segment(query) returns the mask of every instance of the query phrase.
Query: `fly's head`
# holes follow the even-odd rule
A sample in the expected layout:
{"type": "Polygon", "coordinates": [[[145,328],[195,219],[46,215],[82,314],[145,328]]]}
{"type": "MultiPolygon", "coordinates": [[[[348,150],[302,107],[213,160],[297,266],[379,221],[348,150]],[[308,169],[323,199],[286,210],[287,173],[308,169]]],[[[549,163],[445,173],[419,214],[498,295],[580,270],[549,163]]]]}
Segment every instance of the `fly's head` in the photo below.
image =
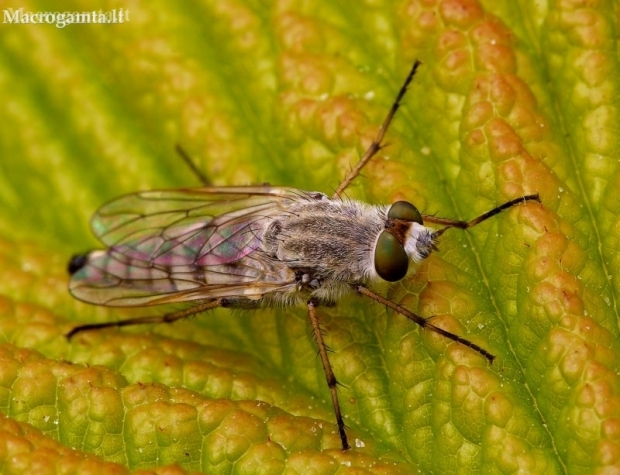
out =
{"type": "Polygon", "coordinates": [[[388,211],[385,228],[381,233],[376,244],[374,256],[375,271],[383,279],[390,282],[394,282],[400,280],[406,275],[410,259],[416,262],[423,260],[436,248],[435,244],[438,234],[431,229],[424,226],[420,212],[410,202],[398,201],[392,205],[388,211]]]}

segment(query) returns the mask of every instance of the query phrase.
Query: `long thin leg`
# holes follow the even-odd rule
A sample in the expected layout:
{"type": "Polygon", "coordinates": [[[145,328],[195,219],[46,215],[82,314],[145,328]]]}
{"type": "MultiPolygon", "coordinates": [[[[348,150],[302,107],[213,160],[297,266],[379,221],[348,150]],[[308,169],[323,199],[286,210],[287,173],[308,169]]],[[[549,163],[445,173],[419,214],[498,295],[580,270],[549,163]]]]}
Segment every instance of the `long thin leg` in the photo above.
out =
{"type": "Polygon", "coordinates": [[[507,209],[519,204],[531,201],[541,202],[540,198],[538,194],[533,194],[514,199],[503,204],[469,221],[463,221],[446,218],[437,217],[429,215],[422,215],[424,222],[445,225],[446,227],[436,232],[439,236],[448,229],[452,228],[467,229],[477,225],[507,209]]]}
{"type": "Polygon", "coordinates": [[[127,319],[114,322],[110,322],[90,324],[81,325],[74,328],[65,335],[69,340],[78,333],[89,330],[145,324],[164,323],[170,323],[208,310],[223,306],[223,299],[217,299],[217,300],[206,302],[181,311],[158,316],[149,316],[127,319]]]}
{"type": "Polygon", "coordinates": [[[176,151],[188,166],[191,170],[198,178],[204,186],[208,187],[212,185],[211,181],[197,168],[195,164],[189,156],[179,144],[175,144],[175,149],[176,151]]]}
{"type": "Polygon", "coordinates": [[[309,318],[311,322],[315,339],[317,344],[328,386],[330,390],[335,414],[339,433],[344,451],[350,448],[345,430],[345,425],[342,416],[338,398],[337,387],[337,381],[329,361],[327,349],[323,339],[323,333],[316,312],[316,302],[312,299],[307,302],[309,318]]]}
{"type": "Polygon", "coordinates": [[[357,292],[374,300],[388,307],[406,317],[421,326],[437,333],[449,339],[462,344],[483,356],[492,364],[495,356],[483,348],[459,336],[445,330],[431,323],[428,318],[424,318],[387,299],[372,291],[362,285],[356,285],[355,288],[357,292]]]}
{"type": "Polygon", "coordinates": [[[359,174],[364,167],[376,154],[383,147],[382,142],[392,120],[400,105],[400,102],[404,96],[421,62],[416,60],[397,96],[390,110],[374,140],[366,151],[363,156],[347,175],[335,192],[332,198],[335,199],[339,198],[344,191],[359,174]]]}

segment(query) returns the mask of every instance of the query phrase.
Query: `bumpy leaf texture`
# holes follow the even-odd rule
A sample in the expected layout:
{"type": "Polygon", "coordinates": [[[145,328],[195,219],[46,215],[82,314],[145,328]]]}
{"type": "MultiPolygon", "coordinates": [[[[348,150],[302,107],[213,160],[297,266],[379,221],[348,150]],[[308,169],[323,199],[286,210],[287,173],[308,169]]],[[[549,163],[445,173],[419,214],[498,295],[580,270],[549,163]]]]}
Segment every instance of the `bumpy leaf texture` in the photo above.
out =
{"type": "Polygon", "coordinates": [[[0,407],[0,470],[4,473],[153,473],[272,474],[537,473],[618,473],[620,461],[620,345],[618,317],[620,245],[618,2],[565,0],[382,0],[365,2],[221,0],[182,2],[5,0],[0,27],[0,407]],[[71,254],[98,247],[88,228],[89,217],[104,201],[135,190],[199,185],[173,149],[179,143],[217,186],[268,183],[330,193],[368,145],[415,58],[424,61],[388,135],[388,144],[346,193],[375,204],[407,198],[427,213],[467,219],[514,197],[539,191],[543,204],[521,205],[467,232],[452,230],[443,235],[439,250],[401,283],[380,290],[400,303],[497,354],[492,366],[464,347],[427,332],[378,305],[350,297],[332,309],[320,309],[353,448],[341,452],[330,401],[304,308],[242,312],[216,311],[173,325],[83,333],[68,343],[63,334],[78,323],[108,321],[161,311],[98,308],[77,302],[67,292],[66,264],[71,254]],[[9,7],[22,13],[125,10],[125,22],[112,25],[15,24],[6,21],[9,7]]]}

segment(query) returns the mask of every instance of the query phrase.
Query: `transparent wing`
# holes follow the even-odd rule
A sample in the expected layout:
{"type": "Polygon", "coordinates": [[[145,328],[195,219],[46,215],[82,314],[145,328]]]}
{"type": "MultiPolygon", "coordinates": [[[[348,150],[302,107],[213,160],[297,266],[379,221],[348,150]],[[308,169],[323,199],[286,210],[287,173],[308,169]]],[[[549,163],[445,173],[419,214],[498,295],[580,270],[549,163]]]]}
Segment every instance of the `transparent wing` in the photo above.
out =
{"type": "Polygon", "coordinates": [[[93,231],[110,249],[91,253],[82,267],[71,276],[70,291],[78,299],[96,304],[115,306],[137,306],[211,298],[237,296],[257,297],[265,293],[291,285],[295,277],[288,267],[266,258],[259,249],[263,230],[271,219],[285,212],[296,203],[323,199],[322,195],[289,188],[267,187],[231,187],[170,190],[141,192],[121,197],[103,206],[96,214],[92,222],[93,231]]]}
{"type": "Polygon", "coordinates": [[[227,187],[150,191],[140,192],[118,198],[99,209],[92,221],[93,232],[102,242],[117,252],[137,260],[168,266],[196,265],[205,266],[234,262],[258,247],[260,238],[255,233],[275,214],[279,214],[297,202],[313,199],[316,193],[309,193],[291,188],[265,187],[227,187]]]}

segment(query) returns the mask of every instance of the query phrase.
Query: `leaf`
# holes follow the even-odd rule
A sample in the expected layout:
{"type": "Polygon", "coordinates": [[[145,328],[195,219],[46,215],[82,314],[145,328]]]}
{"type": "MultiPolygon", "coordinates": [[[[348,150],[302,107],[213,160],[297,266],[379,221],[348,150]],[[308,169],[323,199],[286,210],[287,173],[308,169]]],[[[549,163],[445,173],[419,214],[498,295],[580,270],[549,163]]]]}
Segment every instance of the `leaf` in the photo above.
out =
{"type": "Polygon", "coordinates": [[[616,58],[616,7],[612,2],[519,2],[459,0],[351,3],[230,0],[183,4],[167,2],[19,2],[4,10],[0,41],[0,93],[3,106],[0,139],[0,412],[0,466],[3,473],[159,470],[164,473],[360,473],[614,473],[620,464],[620,345],[618,312],[620,245],[618,64],[616,58]],[[160,311],[99,308],[76,302],[67,294],[66,264],[72,254],[98,247],[88,228],[89,217],[107,200],[135,190],[199,185],[173,149],[178,143],[218,186],[269,183],[330,193],[369,145],[415,58],[424,61],[387,135],[388,144],[347,191],[349,197],[382,204],[405,198],[429,214],[468,220],[514,197],[539,192],[543,204],[520,205],[466,232],[452,230],[443,235],[439,250],[400,283],[378,290],[445,329],[462,335],[498,356],[491,366],[476,354],[359,297],[346,298],[333,309],[319,308],[334,370],[342,386],[338,392],[354,448],[341,452],[329,395],[303,308],[213,312],[173,325],[85,333],[69,342],[62,336],[78,323],[111,321],[160,311]],[[19,13],[116,11],[125,13],[123,24],[17,24],[6,20],[19,13]]]}

